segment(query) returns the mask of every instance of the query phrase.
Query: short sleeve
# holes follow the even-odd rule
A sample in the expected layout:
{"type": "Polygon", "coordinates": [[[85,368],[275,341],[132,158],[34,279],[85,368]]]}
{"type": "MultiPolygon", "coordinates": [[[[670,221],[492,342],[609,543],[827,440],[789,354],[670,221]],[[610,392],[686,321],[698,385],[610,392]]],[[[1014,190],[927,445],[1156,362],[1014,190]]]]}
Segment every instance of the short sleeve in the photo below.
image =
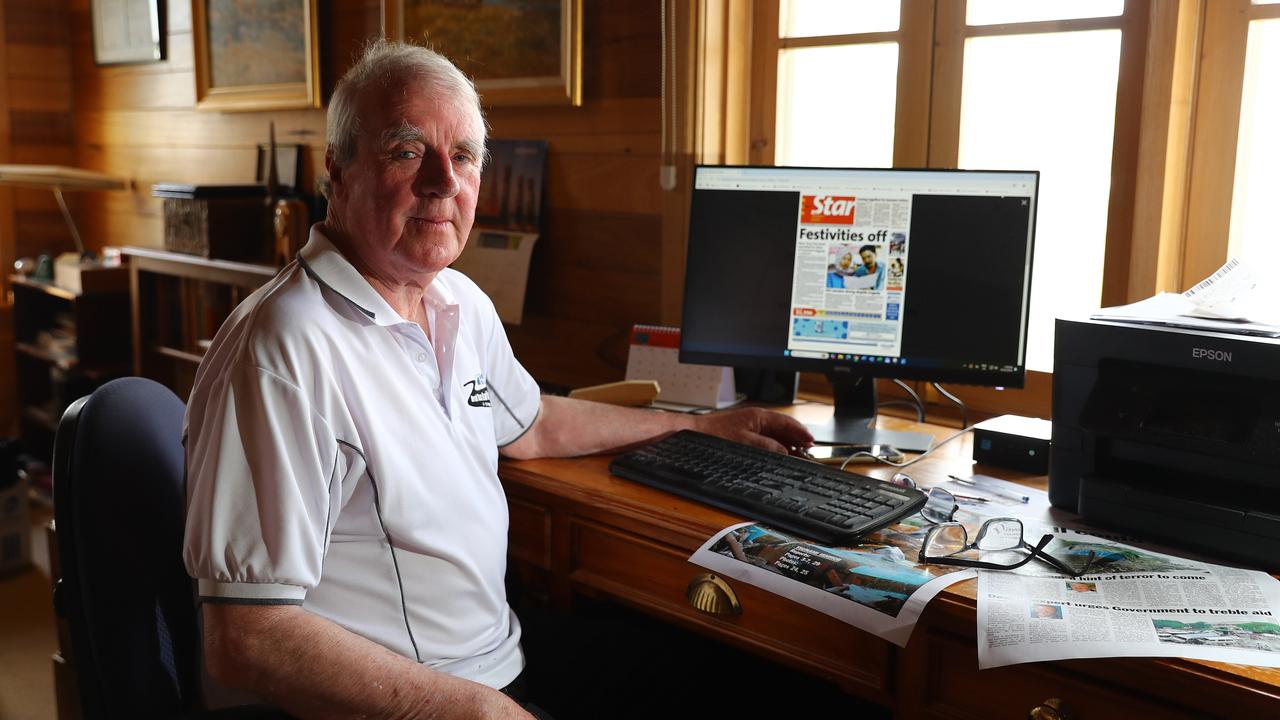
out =
{"type": "Polygon", "coordinates": [[[490,305],[492,316],[491,330],[484,350],[487,386],[492,396],[493,423],[496,443],[500,447],[513,443],[528,430],[536,419],[541,405],[540,391],[536,382],[515,357],[502,324],[490,305]]]}
{"type": "Polygon", "coordinates": [[[345,471],[343,454],[327,424],[313,409],[296,386],[267,370],[247,365],[233,367],[217,389],[211,381],[196,390],[188,411],[187,466],[188,515],[185,536],[184,561],[189,574],[198,580],[201,599],[214,602],[301,603],[309,589],[319,583],[331,518],[339,499],[336,490],[345,471]]]}

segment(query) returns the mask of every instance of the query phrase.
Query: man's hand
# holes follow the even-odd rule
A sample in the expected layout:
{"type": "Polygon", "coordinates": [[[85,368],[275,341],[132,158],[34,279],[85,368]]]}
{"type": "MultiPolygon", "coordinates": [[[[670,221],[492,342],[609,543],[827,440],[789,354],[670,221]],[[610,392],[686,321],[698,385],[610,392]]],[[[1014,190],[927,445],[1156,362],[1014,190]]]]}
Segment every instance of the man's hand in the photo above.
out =
{"type": "Polygon", "coordinates": [[[743,408],[696,417],[693,430],[773,451],[787,453],[793,453],[801,449],[810,447],[814,441],[812,435],[803,424],[791,417],[760,408],[743,408]]]}

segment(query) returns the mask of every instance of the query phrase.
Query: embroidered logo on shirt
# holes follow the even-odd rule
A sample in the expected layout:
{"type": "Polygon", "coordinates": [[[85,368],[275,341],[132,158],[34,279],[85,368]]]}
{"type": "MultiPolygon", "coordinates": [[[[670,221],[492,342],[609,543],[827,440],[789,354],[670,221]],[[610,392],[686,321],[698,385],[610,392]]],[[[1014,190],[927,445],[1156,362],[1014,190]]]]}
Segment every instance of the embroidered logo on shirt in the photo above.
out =
{"type": "Polygon", "coordinates": [[[491,407],[491,402],[486,379],[483,375],[479,375],[473,380],[463,383],[464,388],[470,386],[470,393],[467,400],[468,405],[475,407],[491,407]]]}

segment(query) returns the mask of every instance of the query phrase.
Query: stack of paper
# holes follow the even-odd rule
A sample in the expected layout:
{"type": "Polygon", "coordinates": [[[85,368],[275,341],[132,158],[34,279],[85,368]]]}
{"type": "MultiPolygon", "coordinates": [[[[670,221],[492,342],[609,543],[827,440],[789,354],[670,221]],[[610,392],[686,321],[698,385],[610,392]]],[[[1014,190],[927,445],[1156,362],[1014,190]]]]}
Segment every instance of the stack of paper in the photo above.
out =
{"type": "Polygon", "coordinates": [[[1243,262],[1233,257],[1215,273],[1182,294],[1165,292],[1133,304],[1103,309],[1091,315],[1093,319],[1272,337],[1280,337],[1280,304],[1275,299],[1275,289],[1254,276],[1243,262]]]}

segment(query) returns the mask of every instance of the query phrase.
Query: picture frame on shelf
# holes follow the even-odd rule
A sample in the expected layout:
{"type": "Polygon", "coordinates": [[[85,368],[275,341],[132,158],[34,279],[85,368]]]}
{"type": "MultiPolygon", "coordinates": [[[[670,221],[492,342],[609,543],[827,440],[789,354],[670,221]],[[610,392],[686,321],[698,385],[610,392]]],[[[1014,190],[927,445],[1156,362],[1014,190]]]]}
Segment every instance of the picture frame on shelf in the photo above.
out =
{"type": "Polygon", "coordinates": [[[156,62],[165,59],[163,4],[158,0],[91,0],[90,5],[94,58],[96,65],[110,65],[156,62]]]}
{"type": "MultiPolygon", "coordinates": [[[[275,152],[277,164],[277,178],[281,191],[300,192],[306,190],[299,185],[302,177],[302,160],[304,153],[304,146],[300,144],[281,144],[276,146],[275,152]]],[[[257,150],[255,176],[256,182],[267,183],[270,152],[270,146],[266,144],[257,144],[257,150]]]]}
{"type": "Polygon", "coordinates": [[[196,107],[201,110],[242,111],[312,108],[320,106],[319,62],[316,0],[260,0],[251,4],[232,0],[192,0],[194,59],[196,82],[196,107]]]}
{"type": "Polygon", "coordinates": [[[385,33],[389,39],[427,45],[454,61],[463,72],[474,79],[485,106],[536,106],[559,105],[581,106],[582,100],[582,0],[482,0],[466,3],[453,3],[436,0],[385,0],[383,4],[385,33]]]}

